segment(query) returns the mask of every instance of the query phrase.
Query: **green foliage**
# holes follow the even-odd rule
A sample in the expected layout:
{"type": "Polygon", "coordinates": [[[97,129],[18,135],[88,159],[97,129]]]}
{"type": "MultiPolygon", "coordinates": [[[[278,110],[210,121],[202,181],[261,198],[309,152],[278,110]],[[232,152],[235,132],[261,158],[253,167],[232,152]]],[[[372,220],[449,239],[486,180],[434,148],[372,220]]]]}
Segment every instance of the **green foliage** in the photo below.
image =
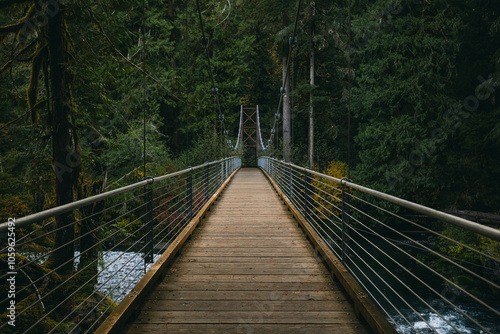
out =
{"type": "MultiPolygon", "coordinates": [[[[324,216],[329,217],[333,215],[340,216],[342,196],[341,186],[333,181],[317,177],[315,177],[312,183],[314,188],[316,190],[313,196],[316,211],[318,212],[320,217],[324,216]]],[[[347,175],[347,166],[345,163],[338,161],[331,161],[327,169],[324,173],[337,179],[341,179],[347,175]]]]}
{"type": "Polygon", "coordinates": [[[384,191],[391,191],[398,195],[417,194],[424,199],[430,189],[434,189],[437,183],[431,166],[435,163],[434,153],[439,142],[431,136],[431,129],[435,128],[440,115],[455,102],[446,91],[456,78],[456,68],[452,65],[458,52],[458,20],[451,11],[434,2],[430,6],[413,3],[402,4],[398,15],[390,16],[383,10],[390,5],[390,1],[378,1],[367,8],[367,12],[359,17],[359,25],[376,31],[357,56],[360,63],[357,86],[353,91],[353,105],[356,117],[359,121],[358,132],[355,138],[359,152],[359,162],[356,166],[356,181],[384,191]]]}
{"type": "MultiPolygon", "coordinates": [[[[464,2],[397,0],[356,1],[352,9],[351,47],[348,42],[347,10],[345,3],[319,0],[303,2],[298,21],[298,42],[290,61],[293,162],[305,166],[307,155],[309,93],[313,93],[315,132],[315,165],[335,177],[346,177],[348,121],[348,79],[351,78],[351,175],[357,183],[438,208],[453,208],[500,212],[500,109],[496,97],[500,84],[500,12],[496,1],[472,0],[464,2]],[[312,50],[315,56],[315,86],[310,85],[309,61],[312,50]],[[477,109],[463,103],[472,99],[478,99],[477,109]],[[347,60],[349,48],[351,52],[350,73],[347,60]]],[[[141,1],[91,1],[67,3],[65,34],[68,41],[64,53],[68,87],[65,106],[70,106],[71,134],[81,162],[82,178],[72,189],[76,194],[106,177],[108,190],[135,182],[149,175],[156,176],[237,153],[244,155],[244,164],[253,165],[253,151],[230,153],[224,144],[214,98],[196,7],[192,1],[147,1],[144,14],[141,1]],[[146,151],[144,155],[144,123],[146,128],[146,151]]],[[[0,31],[0,218],[18,217],[54,206],[56,202],[54,167],[52,107],[54,92],[50,92],[46,26],[39,26],[28,36],[0,31]]],[[[226,126],[233,141],[238,130],[239,104],[260,105],[263,140],[269,138],[278,103],[282,74],[282,58],[286,53],[298,1],[251,0],[231,2],[200,0],[206,34],[209,39],[208,52],[226,126]]],[[[127,208],[107,214],[102,221],[117,220],[104,233],[113,242],[127,238],[134,239],[133,232],[142,226],[139,215],[119,218],[127,208]]],[[[1,9],[0,28],[15,24],[20,17],[32,18],[39,3],[28,2],[1,9]]],[[[488,266],[488,259],[481,258],[461,246],[443,239],[435,244],[445,256],[488,266]]],[[[446,229],[445,235],[480,248],[485,252],[498,255],[498,244],[477,239],[453,229],[446,229]]],[[[282,157],[282,128],[278,125],[274,146],[265,154],[282,157]]],[[[52,237],[39,240],[33,252],[52,247],[56,241],[52,237]]],[[[473,281],[457,272],[452,272],[455,282],[469,286],[473,281]]],[[[316,209],[318,213],[339,212],[316,197],[321,204],[316,209]]],[[[449,267],[437,259],[428,260],[446,272],[449,267]]],[[[340,193],[333,191],[327,202],[338,203],[340,193]]],[[[324,191],[331,186],[315,180],[315,186],[324,191]]],[[[398,212],[392,205],[374,201],[383,208],[398,212]]]]}

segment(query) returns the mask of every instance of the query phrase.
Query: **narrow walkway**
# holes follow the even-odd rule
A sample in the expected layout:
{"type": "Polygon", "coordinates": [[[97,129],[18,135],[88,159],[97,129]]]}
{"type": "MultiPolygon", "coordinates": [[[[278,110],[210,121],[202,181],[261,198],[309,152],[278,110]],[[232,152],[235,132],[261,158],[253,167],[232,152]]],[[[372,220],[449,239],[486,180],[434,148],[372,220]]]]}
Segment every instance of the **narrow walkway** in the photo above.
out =
{"type": "Polygon", "coordinates": [[[141,313],[134,323],[128,325],[126,333],[156,333],[161,332],[184,333],[343,333],[368,333],[354,316],[352,308],[330,276],[324,265],[319,262],[305,236],[260,169],[241,169],[213,207],[210,215],[203,221],[172,266],[164,281],[159,284],[143,306],[141,313]]]}

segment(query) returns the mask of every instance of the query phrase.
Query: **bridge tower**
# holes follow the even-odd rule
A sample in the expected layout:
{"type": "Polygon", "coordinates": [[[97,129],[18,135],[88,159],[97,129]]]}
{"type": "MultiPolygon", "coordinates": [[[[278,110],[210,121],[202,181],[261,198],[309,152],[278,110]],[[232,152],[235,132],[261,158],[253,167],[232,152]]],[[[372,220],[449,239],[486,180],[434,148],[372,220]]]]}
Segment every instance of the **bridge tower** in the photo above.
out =
{"type": "Polygon", "coordinates": [[[264,149],[261,136],[259,114],[259,106],[251,107],[246,107],[241,104],[240,121],[240,128],[238,136],[238,140],[241,144],[243,149],[243,164],[249,166],[256,166],[258,161],[259,151],[264,149]]]}

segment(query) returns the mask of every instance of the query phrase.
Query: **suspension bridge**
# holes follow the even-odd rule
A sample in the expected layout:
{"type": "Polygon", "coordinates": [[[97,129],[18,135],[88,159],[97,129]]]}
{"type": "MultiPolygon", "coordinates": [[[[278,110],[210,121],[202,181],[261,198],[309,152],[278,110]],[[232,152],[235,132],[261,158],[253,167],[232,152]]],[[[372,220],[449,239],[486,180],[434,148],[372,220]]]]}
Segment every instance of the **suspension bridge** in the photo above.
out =
{"type": "MultiPolygon", "coordinates": [[[[3,312],[0,327],[1,333],[144,333],[148,332],[221,333],[500,333],[500,260],[498,253],[500,230],[424,206],[357,184],[346,178],[340,179],[267,156],[281,116],[277,111],[269,140],[263,140],[258,107],[241,106],[237,142],[232,146],[225,125],[209,57],[199,1],[197,5],[214,100],[225,139],[232,152],[229,157],[165,175],[146,178],[136,183],[0,224],[2,272],[0,278],[6,288],[0,299],[3,312]],[[459,240],[461,235],[469,235],[470,244],[459,240]],[[448,229],[456,233],[442,233],[448,229]]],[[[287,62],[278,112],[285,96],[288,70],[287,62]]],[[[296,35],[299,2],[289,52],[290,57],[296,35]]]]}
{"type": "MultiPolygon", "coordinates": [[[[15,306],[13,313],[18,333],[135,333],[150,332],[223,333],[338,333],[421,333],[498,333],[500,310],[498,301],[500,260],[487,245],[498,245],[500,230],[404,200],[354,183],[347,179],[338,179],[284,161],[257,155],[258,167],[244,167],[240,157],[234,156],[163,176],[149,178],[137,183],[1,224],[0,232],[8,241],[0,252],[7,255],[1,265],[13,264],[1,276],[2,281],[14,278],[15,306]],[[65,244],[50,247],[59,232],[55,217],[72,217],[66,224],[78,232],[65,244]],[[463,233],[471,233],[483,241],[479,244],[466,244],[441,233],[443,226],[452,226],[463,233]],[[59,258],[56,266],[50,270],[40,265],[69,246],[72,251],[59,258]],[[457,256],[450,255],[447,249],[457,249],[457,256]]],[[[266,152],[260,137],[258,108],[241,108],[238,146],[245,145],[257,152],[266,152]]],[[[11,299],[6,292],[0,302],[7,311],[11,299]]],[[[7,333],[11,328],[3,318],[0,330],[7,333]]]]}

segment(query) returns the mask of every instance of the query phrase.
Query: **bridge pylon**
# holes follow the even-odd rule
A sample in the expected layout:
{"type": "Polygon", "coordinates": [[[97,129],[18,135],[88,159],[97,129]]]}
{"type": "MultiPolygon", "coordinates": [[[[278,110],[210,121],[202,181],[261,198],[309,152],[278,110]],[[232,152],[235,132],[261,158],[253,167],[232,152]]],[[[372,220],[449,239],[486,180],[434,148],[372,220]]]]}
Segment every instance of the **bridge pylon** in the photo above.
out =
{"type": "Polygon", "coordinates": [[[243,164],[249,166],[256,166],[259,156],[259,152],[262,148],[262,141],[260,132],[259,111],[258,106],[252,107],[248,107],[241,105],[239,138],[238,139],[242,146],[243,150],[243,164]]]}

